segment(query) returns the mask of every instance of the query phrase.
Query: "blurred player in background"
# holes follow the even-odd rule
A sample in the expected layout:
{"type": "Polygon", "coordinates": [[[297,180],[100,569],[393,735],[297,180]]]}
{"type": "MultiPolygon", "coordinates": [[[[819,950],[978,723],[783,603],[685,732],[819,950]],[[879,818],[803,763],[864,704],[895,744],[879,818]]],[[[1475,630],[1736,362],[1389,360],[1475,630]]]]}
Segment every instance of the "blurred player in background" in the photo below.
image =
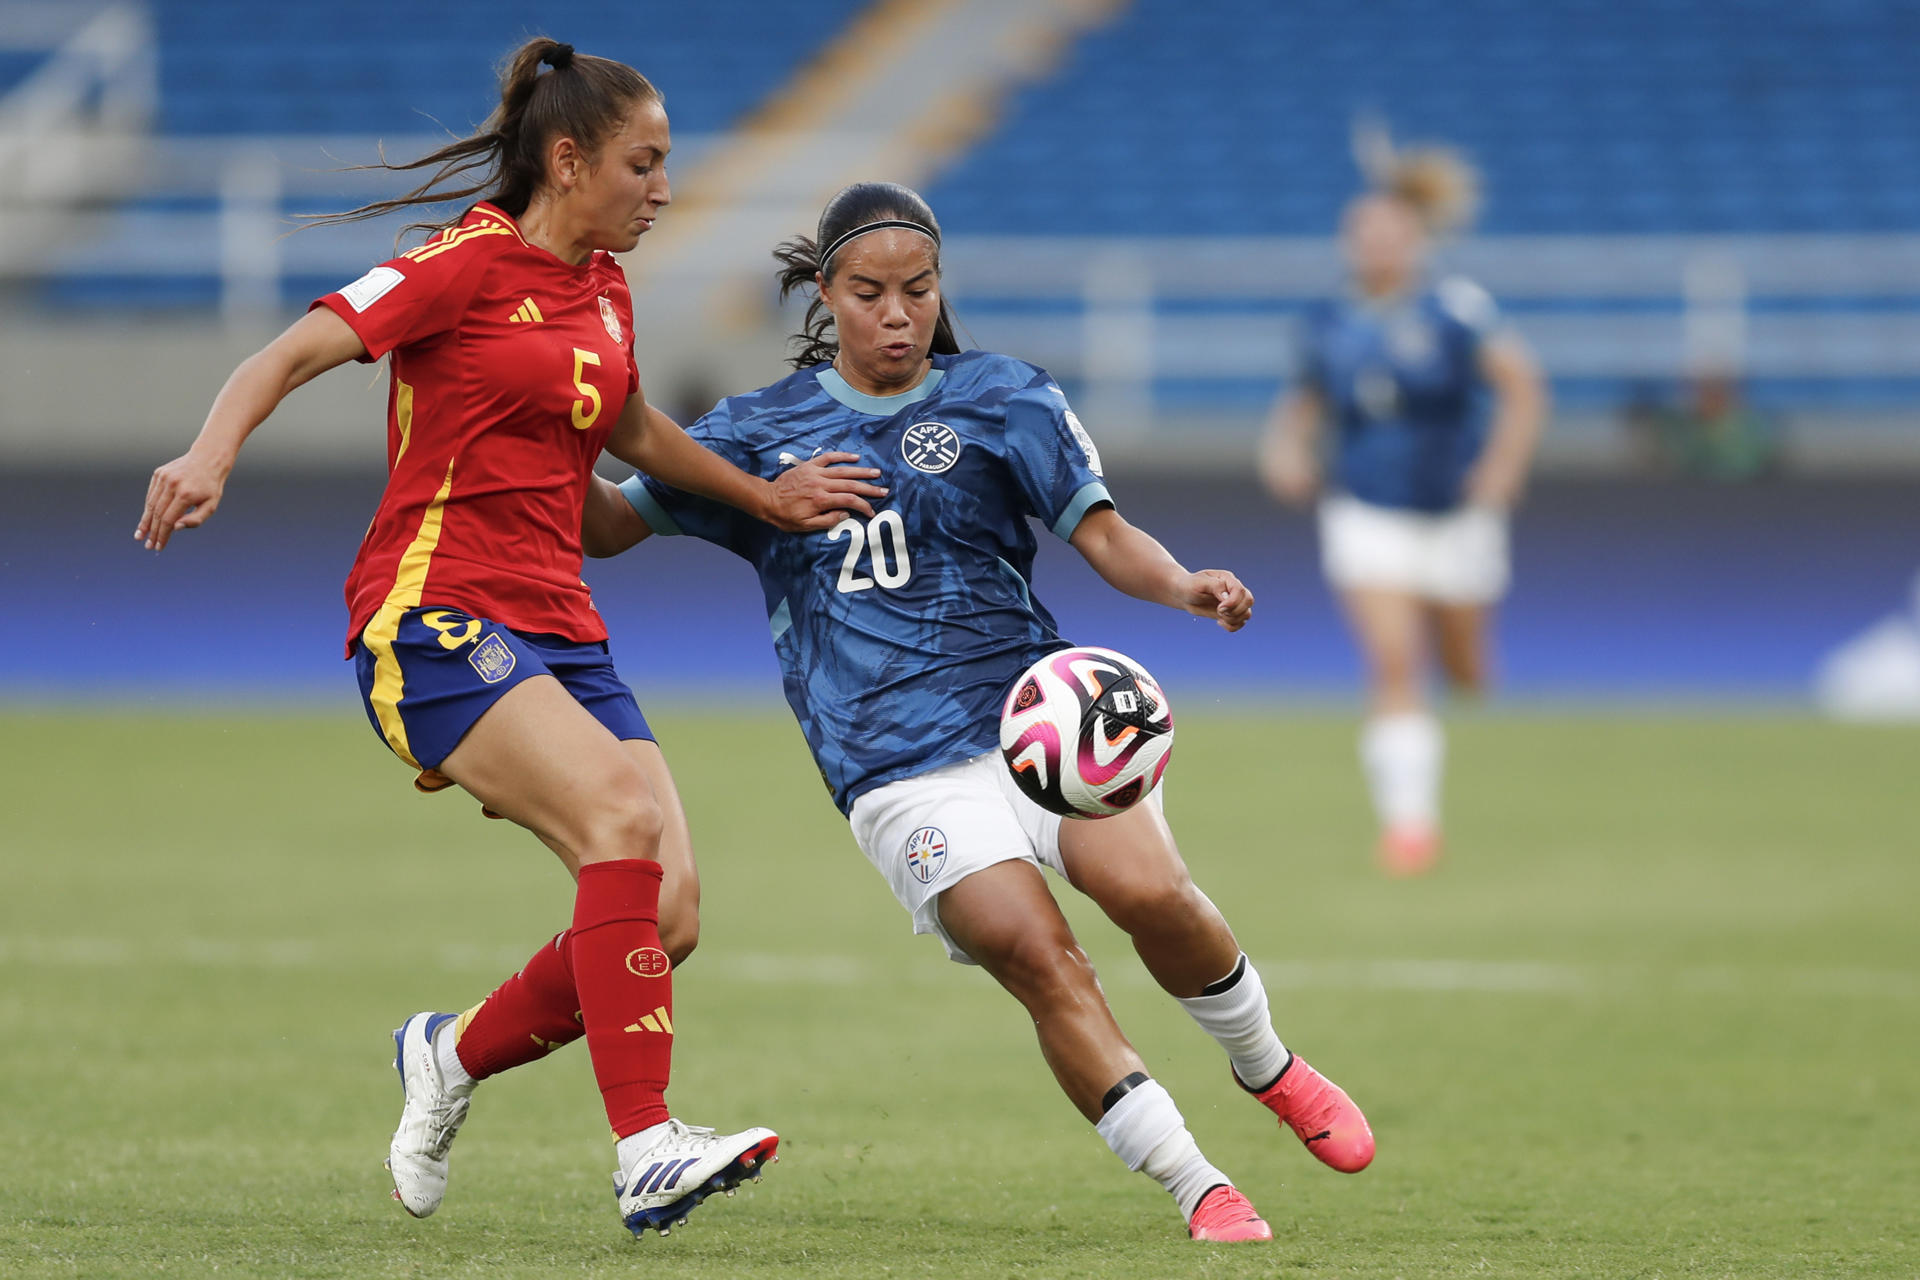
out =
{"type": "Polygon", "coordinates": [[[1323,568],[1343,605],[1366,662],[1370,704],[1359,751],[1381,828],[1380,857],[1389,872],[1412,875],[1430,867],[1439,855],[1443,734],[1425,692],[1430,647],[1455,690],[1477,694],[1488,685],[1490,615],[1509,584],[1508,515],[1522,493],[1546,414],[1545,389],[1532,357],[1479,286],[1461,277],[1431,278],[1427,260],[1435,239],[1466,227],[1477,208],[1477,176],[1458,156],[1442,148],[1395,152],[1382,136],[1362,152],[1374,188],[1352,201],[1342,218],[1341,245],[1352,276],[1349,292],[1312,309],[1305,320],[1298,384],[1275,404],[1262,451],[1262,475],[1275,496],[1294,505],[1318,498],[1323,568]],[[1331,433],[1324,474],[1320,436],[1331,433]]]}
{"type": "Polygon", "coordinates": [[[1263,985],[1216,906],[1192,882],[1155,796],[1122,815],[1095,822],[1064,822],[1020,793],[998,751],[1000,704],[1026,666],[1066,644],[1030,590],[1036,519],[1076,549],[1117,590],[1239,629],[1252,611],[1251,593],[1226,571],[1190,572],[1113,508],[1094,447],[1053,380],[1031,364],[981,351],[960,352],[940,291],[939,224],[918,194],[890,183],[861,183],[840,192],[822,213],[817,235],[780,246],[783,291],[815,289],[793,374],[765,389],[727,399],[691,429],[694,438],[761,475],[825,471],[843,448],[885,463],[889,498],[876,516],[848,519],[824,534],[789,535],[651,475],[616,486],[596,478],[589,498],[585,546],[591,555],[612,555],[652,533],[698,535],[751,561],[761,579],[789,702],[855,839],[922,931],[937,934],[954,960],[981,965],[1026,1007],[1058,1083],[1129,1169],[1147,1172],[1174,1196],[1194,1239],[1267,1240],[1272,1232],[1230,1180],[1203,1157],[1174,1102],[1126,1039],[1040,870],[1048,866],[1094,900],[1129,935],[1151,974],[1227,1052],[1236,1079],[1331,1167],[1353,1173],[1371,1161],[1375,1143],[1362,1114],[1343,1091],[1287,1051],[1273,1029],[1263,985]]]}
{"type": "Polygon", "coordinates": [[[479,133],[402,168],[436,170],[422,187],[335,220],[487,194],[455,224],[333,294],[232,374],[189,453],[155,471],[136,537],[155,549],[214,513],[242,443],[293,388],[342,363],[391,357],[388,482],[347,584],[349,642],[371,724],[429,792],[456,784],[546,842],[577,881],[572,924],[488,998],[464,1014],[418,1013],[394,1033],[405,1108],[388,1153],[396,1198],[417,1218],[435,1212],[446,1190],[448,1147],[466,1115],[475,1082],[584,1035],[617,1145],[616,1198],[629,1230],[669,1229],[707,1195],[757,1175],[779,1140],[766,1128],[725,1135],[672,1120],[664,1100],[673,1039],[671,970],[694,946],[699,891],[684,816],[664,759],[630,691],[613,670],[603,625],[579,576],[582,494],[602,446],[630,464],[793,529],[826,528],[829,508],[872,509],[846,490],[801,492],[816,472],[765,481],[743,473],[646,408],[634,359],[632,301],[614,253],[632,249],[667,203],[668,122],[657,90],[633,68],[539,38],[519,48],[502,74],[502,101],[479,133]]]}

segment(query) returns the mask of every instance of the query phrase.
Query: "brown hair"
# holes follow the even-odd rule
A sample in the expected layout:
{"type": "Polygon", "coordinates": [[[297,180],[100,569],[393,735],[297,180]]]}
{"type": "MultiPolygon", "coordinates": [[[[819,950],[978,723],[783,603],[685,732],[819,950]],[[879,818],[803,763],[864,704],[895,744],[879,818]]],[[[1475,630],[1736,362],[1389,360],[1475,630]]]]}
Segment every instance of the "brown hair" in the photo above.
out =
{"type": "MultiPolygon", "coordinates": [[[[586,155],[593,156],[637,103],[663,101],[657,89],[634,68],[613,60],[575,53],[572,45],[537,36],[515,50],[500,69],[500,101],[476,133],[408,163],[388,163],[383,152],[379,163],[352,168],[409,172],[433,168],[433,176],[403,195],[312,219],[310,225],[355,222],[405,208],[482,198],[518,219],[546,179],[546,154],[555,138],[571,137],[586,155]]],[[[438,229],[443,223],[426,220],[405,229],[438,229]]]]}
{"type": "Polygon", "coordinates": [[[1458,152],[1448,147],[1426,146],[1398,152],[1384,173],[1375,179],[1378,189],[1409,206],[1430,234],[1443,235],[1466,228],[1477,215],[1481,197],[1478,171],[1458,152]]]}
{"type": "MultiPolygon", "coordinates": [[[[815,237],[796,236],[775,247],[774,256],[781,265],[778,295],[783,302],[792,292],[814,288],[816,274],[831,283],[837,250],[856,230],[873,224],[909,226],[926,234],[933,244],[933,265],[936,276],[940,271],[940,227],[928,204],[917,192],[896,183],[864,182],[845,187],[828,202],[819,219],[815,237]]],[[[835,359],[840,347],[833,333],[833,316],[817,291],[810,302],[800,331],[790,340],[796,351],[789,361],[796,370],[835,359]]],[[[960,351],[951,311],[943,293],[930,350],[938,354],[956,354],[960,351]]]]}

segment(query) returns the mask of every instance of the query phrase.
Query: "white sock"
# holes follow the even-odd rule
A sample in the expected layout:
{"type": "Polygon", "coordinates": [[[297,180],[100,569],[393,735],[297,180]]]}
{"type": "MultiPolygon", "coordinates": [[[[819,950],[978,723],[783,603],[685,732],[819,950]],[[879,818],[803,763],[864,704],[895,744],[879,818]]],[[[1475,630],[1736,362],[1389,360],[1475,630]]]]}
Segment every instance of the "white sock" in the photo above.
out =
{"type": "Polygon", "coordinates": [[[624,1172],[630,1172],[640,1159],[654,1146],[667,1130],[667,1123],[663,1122],[616,1141],[616,1157],[619,1168],[624,1172]]]}
{"type": "Polygon", "coordinates": [[[1147,1173],[1174,1195],[1184,1216],[1190,1217],[1201,1196],[1211,1187],[1231,1181],[1203,1158],[1171,1096],[1157,1081],[1148,1080],[1126,1093],[1096,1124],[1097,1131],[1129,1170],[1147,1173]]]}
{"type": "Polygon", "coordinates": [[[477,1083],[459,1059],[456,1048],[455,1021],[450,1021],[441,1025],[436,1032],[433,1043],[437,1063],[445,1088],[456,1096],[469,1096],[477,1083]]]}
{"type": "Polygon", "coordinates": [[[1207,1160],[1189,1131],[1183,1127],[1151,1152],[1141,1170],[1156,1180],[1175,1198],[1183,1217],[1190,1220],[1200,1201],[1209,1190],[1221,1185],[1231,1185],[1230,1179],[1207,1160]]]}
{"type": "Polygon", "coordinates": [[[1380,823],[1387,828],[1405,825],[1434,828],[1438,826],[1439,796],[1444,756],[1444,740],[1438,720],[1427,712],[1405,712],[1373,717],[1362,731],[1360,754],[1380,823]]]}
{"type": "Polygon", "coordinates": [[[1272,1027],[1268,999],[1257,971],[1243,953],[1233,973],[1216,986],[1214,993],[1178,1000],[1202,1030],[1214,1038],[1228,1054],[1236,1075],[1243,1084],[1261,1089],[1277,1078],[1288,1061],[1288,1052],[1272,1027]]]}

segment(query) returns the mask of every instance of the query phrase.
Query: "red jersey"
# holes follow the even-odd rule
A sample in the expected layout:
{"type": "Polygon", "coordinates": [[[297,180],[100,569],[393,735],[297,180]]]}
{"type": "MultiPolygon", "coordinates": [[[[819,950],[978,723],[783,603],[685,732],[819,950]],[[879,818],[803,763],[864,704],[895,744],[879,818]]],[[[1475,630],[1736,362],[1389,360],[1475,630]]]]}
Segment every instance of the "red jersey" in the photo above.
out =
{"type": "Polygon", "coordinates": [[[453,607],[521,631],[556,634],[580,642],[604,640],[607,634],[581,578],[580,519],[591,469],[639,378],[633,352],[631,296],[622,270],[611,255],[600,251],[578,267],[526,242],[513,218],[482,202],[457,226],[314,302],[338,314],[364,342],[368,362],[391,354],[388,435],[389,480],[345,587],[350,620],[347,654],[375,619],[395,625],[406,610],[423,604],[453,607]]]}

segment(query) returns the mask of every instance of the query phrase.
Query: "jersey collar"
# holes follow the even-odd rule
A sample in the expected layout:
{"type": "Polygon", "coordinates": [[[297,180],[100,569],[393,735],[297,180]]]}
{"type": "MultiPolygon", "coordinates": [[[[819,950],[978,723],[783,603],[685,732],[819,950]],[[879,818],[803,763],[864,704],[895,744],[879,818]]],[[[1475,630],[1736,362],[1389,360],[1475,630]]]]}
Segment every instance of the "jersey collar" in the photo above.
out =
{"type": "Polygon", "coordinates": [[[854,389],[830,364],[819,370],[817,377],[822,389],[839,403],[857,411],[878,416],[890,416],[904,408],[930,397],[943,379],[945,371],[937,366],[930,369],[921,382],[911,389],[888,396],[873,396],[854,389]]]}

